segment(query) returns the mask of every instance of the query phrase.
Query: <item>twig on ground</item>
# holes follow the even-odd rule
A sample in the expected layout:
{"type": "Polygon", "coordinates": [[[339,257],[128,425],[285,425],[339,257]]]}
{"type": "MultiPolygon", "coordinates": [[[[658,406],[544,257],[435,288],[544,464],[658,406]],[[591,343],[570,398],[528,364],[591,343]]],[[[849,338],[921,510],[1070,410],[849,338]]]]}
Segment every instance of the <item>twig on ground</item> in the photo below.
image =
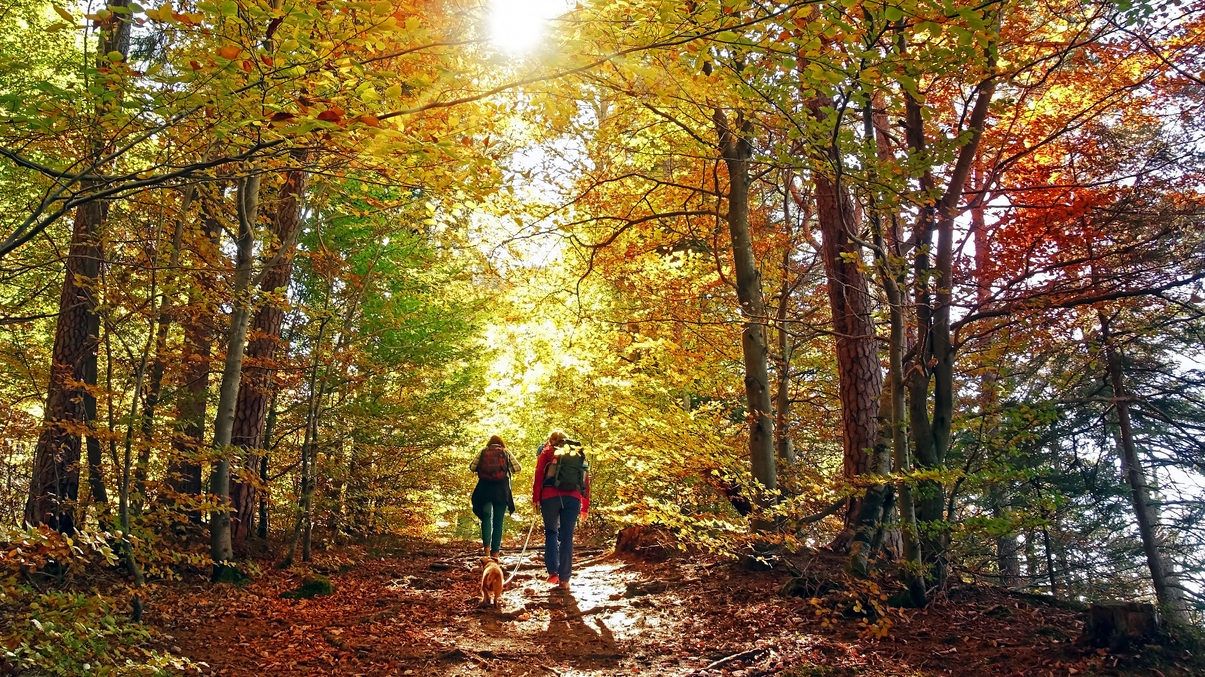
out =
{"type": "Polygon", "coordinates": [[[714,661],[700,670],[699,672],[703,672],[717,669],[735,661],[742,660],[763,654],[768,650],[764,648],[757,648],[749,650],[743,651],[714,661]]]}

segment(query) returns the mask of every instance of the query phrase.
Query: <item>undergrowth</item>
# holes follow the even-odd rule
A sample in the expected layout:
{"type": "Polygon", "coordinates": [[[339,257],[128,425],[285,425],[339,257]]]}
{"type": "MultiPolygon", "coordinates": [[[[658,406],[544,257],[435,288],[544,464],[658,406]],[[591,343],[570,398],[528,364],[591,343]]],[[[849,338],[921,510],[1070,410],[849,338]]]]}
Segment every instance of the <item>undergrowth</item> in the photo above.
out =
{"type": "Polygon", "coordinates": [[[70,537],[44,528],[0,531],[0,673],[65,676],[88,674],[105,675],[166,675],[199,670],[202,665],[152,648],[152,632],[144,625],[131,621],[115,593],[129,593],[124,584],[110,585],[111,593],[80,591],[94,581],[85,578],[81,572],[112,571],[119,561],[112,544],[121,537],[105,532],[78,532],[70,537]]]}

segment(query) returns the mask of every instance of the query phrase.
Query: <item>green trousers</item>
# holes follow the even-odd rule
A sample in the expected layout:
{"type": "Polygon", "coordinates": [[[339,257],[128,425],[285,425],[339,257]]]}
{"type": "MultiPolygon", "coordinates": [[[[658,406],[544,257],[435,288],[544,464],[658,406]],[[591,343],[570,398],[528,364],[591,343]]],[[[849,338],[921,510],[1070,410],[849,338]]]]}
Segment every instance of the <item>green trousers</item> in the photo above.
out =
{"type": "Polygon", "coordinates": [[[499,552],[502,540],[504,520],[507,508],[506,504],[486,502],[481,505],[481,539],[484,547],[491,552],[499,552]]]}

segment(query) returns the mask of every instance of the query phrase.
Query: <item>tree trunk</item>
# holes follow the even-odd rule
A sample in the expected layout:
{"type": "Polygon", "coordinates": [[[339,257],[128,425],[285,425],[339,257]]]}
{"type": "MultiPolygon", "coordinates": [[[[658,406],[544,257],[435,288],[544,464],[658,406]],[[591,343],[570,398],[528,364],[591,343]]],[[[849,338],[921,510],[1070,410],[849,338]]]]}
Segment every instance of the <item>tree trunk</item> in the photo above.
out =
{"type": "MultiPolygon", "coordinates": [[[[218,313],[212,274],[199,273],[190,282],[187,300],[187,312],[179,313],[183,332],[183,360],[176,409],[180,430],[174,441],[174,454],[168,469],[168,482],[177,494],[199,499],[202,491],[202,470],[199,457],[203,448],[210,374],[212,346],[216,332],[211,317],[218,313]]],[[[216,245],[222,228],[214,215],[223,209],[220,194],[216,189],[213,193],[203,192],[200,197],[202,231],[192,235],[194,242],[192,249],[196,257],[194,264],[200,271],[217,267],[220,254],[216,245]]],[[[201,523],[200,510],[188,509],[191,522],[201,523]]]]}
{"type": "MultiPolygon", "coordinates": [[[[926,605],[928,595],[923,575],[923,558],[917,526],[916,509],[911,473],[913,466],[908,444],[908,414],[906,402],[906,379],[904,369],[904,356],[909,348],[905,317],[905,296],[906,272],[900,262],[904,261],[898,215],[892,213],[886,225],[871,197],[871,221],[876,247],[876,262],[888,305],[888,375],[885,387],[889,392],[887,399],[890,403],[884,423],[889,431],[894,471],[901,478],[897,485],[897,500],[899,508],[900,534],[904,564],[902,575],[912,604],[918,608],[926,605]]],[[[868,104],[864,110],[864,131],[875,138],[878,158],[882,161],[891,161],[892,153],[888,136],[889,121],[881,103],[868,104]]]]}
{"type": "MultiPolygon", "coordinates": [[[[926,206],[921,209],[912,239],[914,253],[912,261],[913,291],[917,343],[912,352],[910,362],[906,365],[908,420],[913,445],[912,456],[921,469],[940,469],[945,457],[936,448],[929,412],[929,385],[931,380],[933,304],[930,282],[932,240],[934,228],[933,207],[926,206]]],[[[924,563],[932,567],[931,578],[936,581],[944,579],[944,568],[939,564],[945,550],[941,535],[944,513],[944,489],[940,483],[932,480],[917,481],[915,506],[924,563]]],[[[920,104],[909,95],[905,100],[906,138],[913,153],[922,157],[927,151],[920,104]]],[[[919,182],[922,193],[931,193],[935,187],[932,175],[926,169],[919,182]]]]}
{"type": "Polygon", "coordinates": [[[1118,428],[1117,439],[1137,524],[1157,600],[1171,621],[1180,624],[1187,623],[1185,602],[1178,586],[1172,566],[1162,549],[1156,531],[1158,524],[1157,508],[1150,498],[1149,487],[1136,446],[1130,410],[1131,395],[1127,392],[1120,350],[1113,342],[1110,321],[1103,311],[1098,311],[1108,379],[1113,393],[1113,407],[1118,428]]]}
{"type": "MultiPolygon", "coordinates": [[[[921,573],[922,559],[917,530],[915,505],[910,476],[912,466],[907,441],[904,365],[903,357],[907,348],[904,315],[904,270],[895,262],[903,260],[895,215],[891,216],[889,232],[884,227],[883,218],[872,195],[869,199],[869,211],[875,248],[875,260],[887,301],[889,321],[888,356],[888,377],[885,385],[883,427],[879,434],[888,437],[895,472],[903,478],[898,482],[897,499],[900,517],[900,537],[904,560],[903,576],[913,607],[923,607],[927,602],[927,590],[921,573]]],[[[863,111],[864,134],[875,137],[878,160],[891,161],[891,152],[886,139],[887,120],[876,119],[875,106],[868,102],[863,111]]]]}
{"type": "Polygon", "coordinates": [[[1107,647],[1114,651],[1132,650],[1145,644],[1157,641],[1163,633],[1163,628],[1155,608],[1148,603],[1122,602],[1093,603],[1089,608],[1083,631],[1079,643],[1099,647],[1107,647]]]}
{"type": "Polygon", "coordinates": [[[258,202],[259,177],[254,175],[240,181],[237,195],[239,230],[236,259],[235,276],[232,292],[232,309],[225,343],[226,351],[214,428],[213,447],[218,457],[211,479],[211,491],[219,505],[211,512],[210,526],[213,579],[222,579],[233,556],[229,507],[231,440],[235,406],[241,375],[241,369],[251,311],[250,285],[258,202]]]}
{"type": "MultiPolygon", "coordinates": [[[[122,538],[117,549],[134,581],[136,590],[144,585],[143,575],[135,554],[130,536],[132,528],[131,497],[131,484],[132,476],[135,472],[133,454],[135,420],[139,417],[140,398],[136,395],[142,391],[147,374],[148,362],[155,334],[153,330],[158,322],[155,311],[155,300],[158,288],[157,271],[157,258],[153,255],[150,260],[150,284],[149,303],[151,307],[151,317],[146,343],[143,347],[140,360],[135,369],[134,397],[131,398],[131,408],[126,429],[120,479],[118,487],[119,521],[122,533],[122,538]]],[[[136,591],[133,600],[133,613],[136,620],[140,619],[142,612],[142,604],[136,591]]]]}
{"type": "MultiPolygon", "coordinates": [[[[105,217],[106,205],[95,201],[77,209],[71,243],[66,265],[66,277],[62,288],[52,356],[52,365],[43,427],[35,450],[32,480],[24,514],[25,521],[31,525],[45,524],[64,533],[73,533],[76,526],[76,504],[80,475],[79,464],[81,448],[80,427],[87,426],[87,386],[95,386],[99,327],[95,283],[98,276],[101,256],[98,230],[105,217]]],[[[103,493],[100,464],[96,462],[93,472],[94,495],[98,485],[103,493]]]]}
{"type": "MultiPolygon", "coordinates": [[[[954,228],[964,190],[986,121],[996,81],[990,75],[978,88],[966,129],[970,133],[965,144],[960,148],[946,188],[936,203],[921,208],[914,236],[913,280],[918,344],[907,369],[910,419],[916,459],[923,469],[943,470],[949,446],[954,404],[954,347],[952,343],[950,320],[953,286],[953,250],[954,228]],[[935,233],[937,238],[936,254],[931,267],[929,256],[935,233]]],[[[923,551],[933,580],[940,584],[946,576],[946,553],[949,538],[945,510],[945,491],[939,481],[918,482],[918,521],[922,531],[923,551]]],[[[905,122],[908,145],[919,158],[927,154],[921,104],[911,94],[905,98],[905,122]]],[[[932,192],[936,185],[927,169],[918,181],[923,192],[932,192]]],[[[988,70],[994,69],[994,57],[988,56],[988,70]]]]}
{"type": "Polygon", "coordinates": [[[267,489],[269,478],[269,462],[272,445],[272,440],[278,415],[277,406],[278,393],[274,393],[270,403],[266,422],[262,447],[265,452],[260,455],[259,474],[259,481],[264,490],[260,492],[258,504],[259,510],[257,525],[257,537],[266,540],[268,536],[269,503],[267,489]]]}
{"type": "Polygon", "coordinates": [[[318,427],[317,420],[320,412],[323,388],[319,380],[319,370],[322,359],[322,348],[329,316],[325,314],[320,322],[314,346],[308,383],[309,399],[307,405],[304,436],[301,450],[300,467],[301,480],[296,523],[293,530],[290,549],[283,566],[291,566],[295,558],[299,543],[302,544],[302,561],[309,561],[311,553],[310,531],[312,524],[312,502],[314,487],[314,452],[317,442],[318,427]]]}
{"type": "MultiPolygon", "coordinates": [[[[863,475],[888,473],[891,466],[884,467],[884,455],[877,450],[882,377],[868,284],[862,265],[862,248],[858,242],[852,204],[845,188],[827,174],[828,167],[840,167],[837,149],[830,146],[824,150],[825,160],[812,159],[817,218],[821,233],[821,251],[825,269],[836,344],[843,437],[843,476],[853,486],[863,475]]],[[[881,513],[883,485],[868,488],[865,496],[850,498],[845,515],[845,529],[835,545],[858,550],[871,540],[879,522],[873,516],[881,513]]],[[[824,122],[823,107],[832,103],[821,97],[812,97],[807,104],[813,121],[824,122]]]]}
{"type": "Polygon", "coordinates": [[[135,477],[134,487],[136,512],[140,512],[147,497],[150,459],[153,440],[154,418],[161,394],[163,377],[166,369],[164,354],[167,349],[167,337],[171,322],[171,314],[172,308],[169,299],[165,298],[160,309],[160,317],[154,332],[154,357],[148,369],[147,382],[143,399],[138,458],[134,471],[135,477]]]}
{"type": "MultiPolygon", "coordinates": [[[[737,294],[743,317],[742,347],[745,375],[744,379],[749,423],[749,451],[754,479],[766,490],[774,491],[777,487],[773,410],[769,387],[767,335],[765,325],[767,317],[759,273],[754,256],[748,216],[749,180],[749,163],[752,150],[748,137],[748,126],[740,115],[730,124],[723,111],[716,109],[713,118],[719,140],[719,149],[727,167],[729,183],[727,223],[729,228],[736,278],[737,294]]],[[[764,498],[758,500],[764,505],[764,498]]]]}
{"type": "MultiPolygon", "coordinates": [[[[103,531],[110,528],[108,513],[108,498],[102,469],[103,455],[103,450],[96,426],[97,408],[97,402],[95,396],[89,393],[84,398],[85,415],[87,419],[86,451],[91,502],[100,506],[100,512],[98,516],[98,525],[103,531]]],[[[90,378],[90,383],[97,383],[97,365],[95,360],[90,361],[91,370],[86,378],[90,378]]]]}
{"type": "MultiPolygon", "coordinates": [[[[87,387],[96,385],[99,326],[96,289],[101,260],[101,232],[107,217],[108,207],[105,201],[94,201],[77,207],[61,293],[44,417],[44,425],[35,448],[30,488],[24,511],[25,521],[31,525],[45,524],[64,533],[72,533],[76,527],[76,506],[80,476],[81,430],[94,420],[95,402],[87,387]]],[[[105,74],[112,67],[107,55],[116,51],[124,58],[129,52],[130,24],[124,11],[113,12],[103,29],[98,44],[98,69],[105,74]]],[[[105,496],[98,454],[89,453],[90,477],[94,500],[105,496]]],[[[103,155],[105,144],[99,132],[90,141],[92,157],[99,158],[103,155]]],[[[115,103],[97,102],[97,114],[102,117],[115,103]]],[[[113,0],[108,7],[123,10],[130,0],[113,0]]]]}
{"type": "MultiPolygon", "coordinates": [[[[984,307],[990,302],[992,278],[990,259],[990,243],[988,239],[982,198],[971,208],[972,226],[975,248],[976,301],[979,307],[984,307]]],[[[984,366],[979,384],[979,409],[984,421],[983,436],[994,439],[999,429],[999,402],[998,391],[999,369],[994,366],[984,366]]],[[[995,538],[997,566],[1000,584],[1005,587],[1014,588],[1021,585],[1017,537],[1014,531],[999,533],[995,538]]],[[[1008,487],[998,480],[989,485],[988,502],[994,518],[1007,526],[1011,521],[1011,512],[1008,508],[1008,487]]]]}
{"type": "Polygon", "coordinates": [[[154,328],[153,354],[147,375],[140,429],[140,447],[135,473],[135,501],[136,511],[140,512],[147,497],[150,459],[153,443],[154,423],[156,410],[161,398],[163,379],[167,364],[167,339],[174,317],[176,285],[173,281],[179,277],[181,251],[185,217],[192,204],[195,187],[189,187],[184,193],[176,219],[170,246],[169,264],[166,274],[168,278],[163,285],[163,291],[154,328]]]}
{"type": "MultiPolygon", "coordinates": [[[[795,462],[795,452],[789,432],[791,360],[794,349],[794,344],[788,328],[789,309],[792,289],[791,281],[792,233],[790,213],[790,194],[789,185],[784,187],[783,216],[785,237],[788,244],[783,249],[781,264],[782,279],[779,291],[776,318],[778,346],[776,375],[775,410],[775,445],[779,461],[789,464],[795,462]]],[[[789,184],[791,180],[788,175],[785,183],[789,184]]]]}
{"type": "Polygon", "coordinates": [[[1042,567],[1037,552],[1037,539],[1036,532],[1031,528],[1026,531],[1022,550],[1025,566],[1026,588],[1037,589],[1042,567]]]}
{"type": "Polygon", "coordinates": [[[891,390],[880,388],[878,438],[873,448],[866,452],[868,463],[866,475],[874,475],[874,482],[865,488],[852,528],[853,533],[849,548],[849,570],[860,576],[869,575],[871,558],[875,556],[883,539],[886,525],[890,520],[889,513],[894,504],[894,492],[891,486],[883,480],[891,472],[891,434],[886,422],[891,415],[891,390]]]}
{"type": "Polygon", "coordinates": [[[1042,526],[1043,545],[1046,567],[1047,578],[1051,596],[1056,599],[1061,598],[1054,561],[1053,548],[1049,532],[1048,525],[1044,524],[1042,526]]]}
{"type": "Polygon", "coordinates": [[[236,406],[232,443],[244,451],[241,455],[246,473],[232,485],[232,495],[236,516],[232,531],[233,545],[241,553],[252,530],[259,489],[253,477],[257,476],[268,404],[276,387],[274,376],[284,314],[284,295],[291,277],[293,257],[300,228],[307,174],[299,169],[286,172],[274,215],[272,233],[275,242],[270,261],[260,284],[263,301],[256,313],[250,332],[236,406]]]}

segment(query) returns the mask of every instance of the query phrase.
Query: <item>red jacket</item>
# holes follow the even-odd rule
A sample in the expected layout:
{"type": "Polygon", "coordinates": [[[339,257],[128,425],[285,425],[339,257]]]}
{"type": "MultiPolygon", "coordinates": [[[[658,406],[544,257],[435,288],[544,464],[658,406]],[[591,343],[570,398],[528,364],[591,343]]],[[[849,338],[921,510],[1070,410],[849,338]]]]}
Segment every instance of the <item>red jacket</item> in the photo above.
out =
{"type": "Polygon", "coordinates": [[[590,501],[590,472],[586,473],[584,492],[576,490],[568,491],[559,489],[553,486],[544,486],[543,482],[548,463],[552,460],[555,454],[554,449],[551,445],[546,444],[538,458],[535,473],[533,489],[533,502],[538,505],[543,499],[565,496],[577,498],[581,501],[583,514],[588,513],[590,501]]]}

